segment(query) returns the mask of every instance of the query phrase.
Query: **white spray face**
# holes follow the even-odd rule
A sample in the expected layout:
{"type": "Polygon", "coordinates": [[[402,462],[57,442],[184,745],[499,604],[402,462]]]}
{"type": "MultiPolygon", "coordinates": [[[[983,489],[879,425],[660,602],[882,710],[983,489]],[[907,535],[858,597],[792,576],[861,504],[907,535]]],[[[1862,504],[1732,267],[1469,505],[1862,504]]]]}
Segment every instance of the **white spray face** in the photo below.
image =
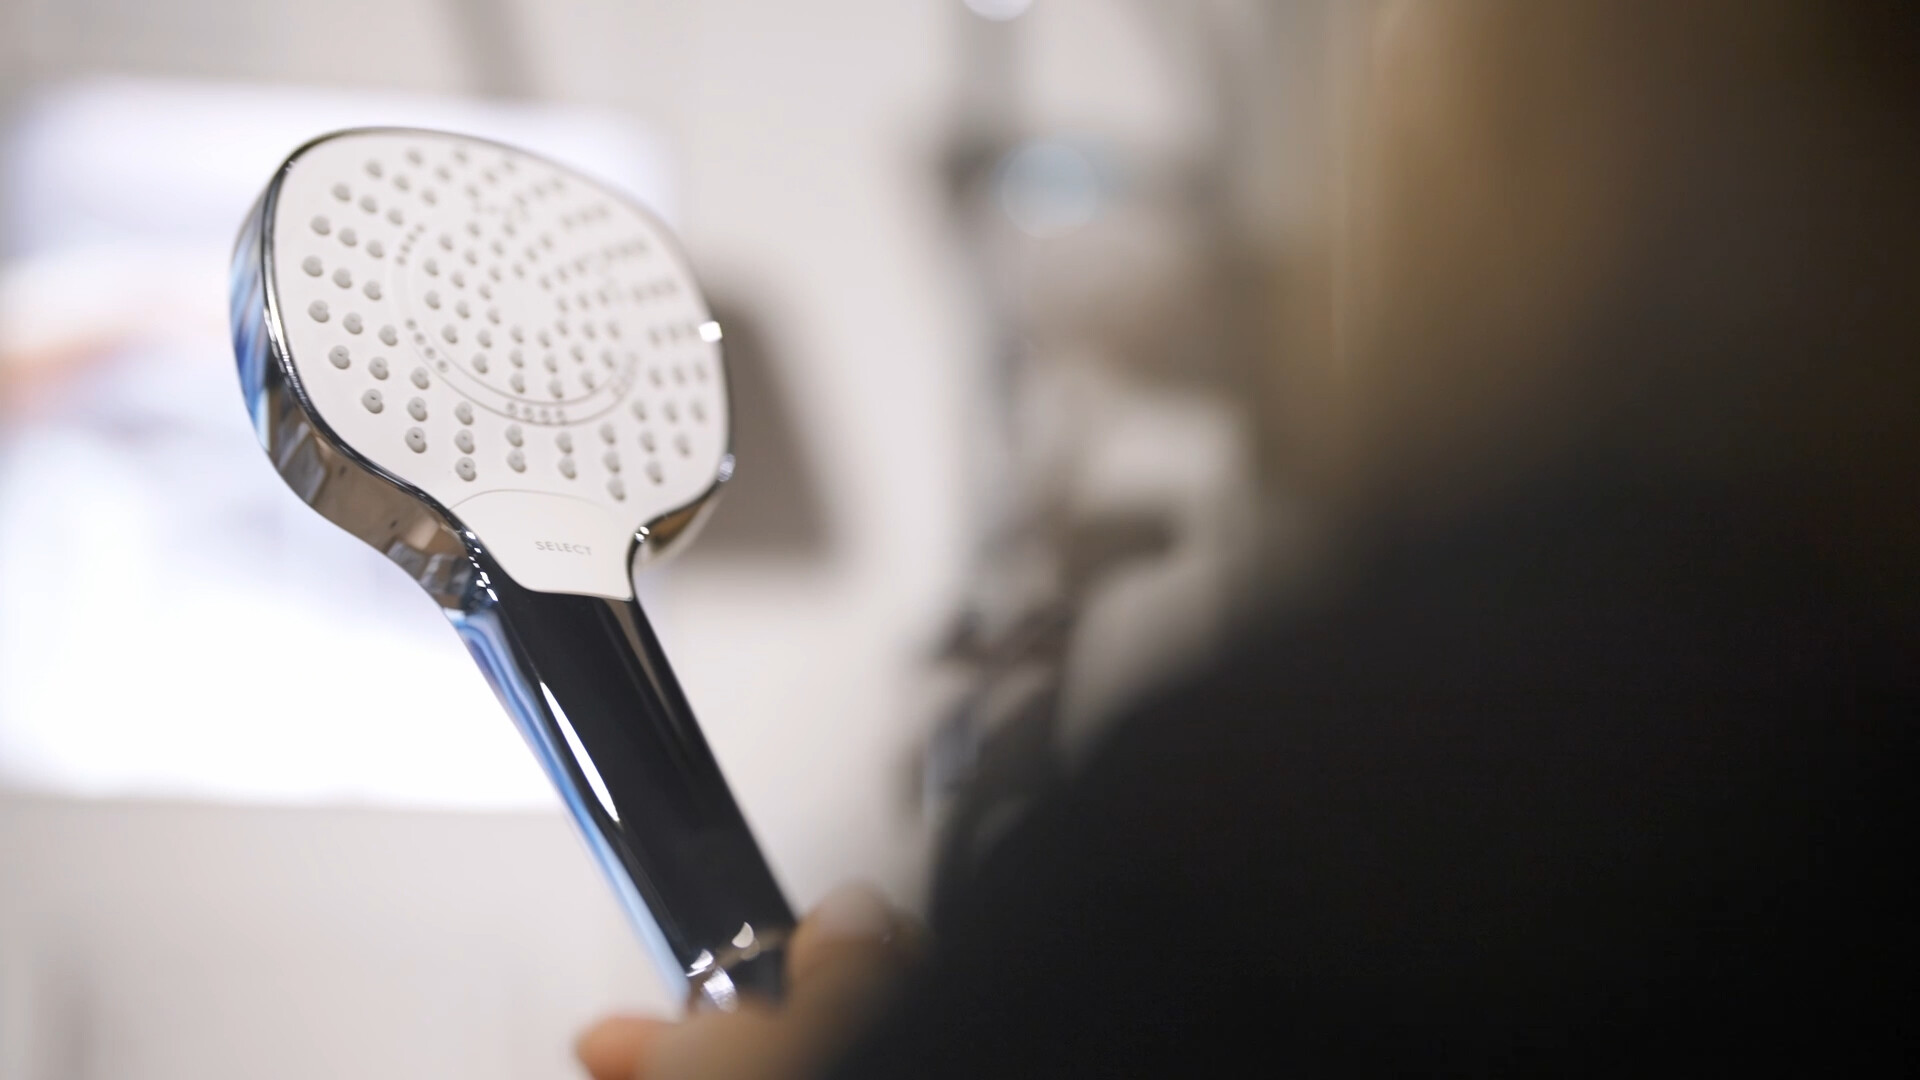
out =
{"type": "Polygon", "coordinates": [[[657,221],[588,178],[495,144],[427,132],[366,132],[319,141],[289,164],[269,226],[272,294],[295,377],[312,409],[341,442],[387,473],[427,493],[474,532],[516,582],[540,591],[631,597],[627,557],[637,530],[701,501],[731,470],[728,405],[718,331],[680,255],[657,221]]]}

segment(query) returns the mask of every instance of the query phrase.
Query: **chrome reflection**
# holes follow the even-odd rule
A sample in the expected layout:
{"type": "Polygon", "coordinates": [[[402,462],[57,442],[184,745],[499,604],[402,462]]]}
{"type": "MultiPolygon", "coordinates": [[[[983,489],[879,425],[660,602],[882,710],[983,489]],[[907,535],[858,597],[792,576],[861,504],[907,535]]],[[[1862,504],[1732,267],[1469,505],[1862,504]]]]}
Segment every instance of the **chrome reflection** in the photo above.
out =
{"type": "Polygon", "coordinates": [[[557,722],[576,763],[605,812],[615,823],[619,823],[619,814],[604,781],[569,719],[547,685],[543,681],[539,686],[546,702],[557,722]]]}

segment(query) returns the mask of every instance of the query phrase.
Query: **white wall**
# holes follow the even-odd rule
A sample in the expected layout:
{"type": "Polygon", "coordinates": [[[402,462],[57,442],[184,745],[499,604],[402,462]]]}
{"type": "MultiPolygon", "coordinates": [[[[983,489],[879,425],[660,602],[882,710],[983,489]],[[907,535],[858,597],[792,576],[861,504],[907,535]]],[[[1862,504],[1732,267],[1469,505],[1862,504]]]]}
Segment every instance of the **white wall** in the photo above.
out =
{"type": "Polygon", "coordinates": [[[568,824],[556,816],[214,807],[0,797],[0,1076],[10,1080],[215,1080],[248,1078],[435,1077],[517,1080],[576,1076],[568,1050],[575,1030],[606,1008],[670,1009],[568,824]]]}
{"type": "MultiPolygon", "coordinates": [[[[547,96],[630,112],[668,147],[684,241],[711,293],[754,316],[823,504],[825,541],[801,559],[691,560],[665,572],[655,618],[706,729],[792,898],[804,906],[845,876],[870,877],[910,902],[920,890],[926,839],[909,783],[925,716],[923,651],[945,614],[966,538],[956,492],[969,343],[949,302],[930,167],[943,91],[940,53],[955,12],[944,5],[874,2],[822,5],[768,3],[508,5],[532,87],[547,96]]],[[[571,1033],[598,1012],[621,1005],[672,1009],[561,816],[273,806],[270,791],[246,806],[36,797],[0,800],[0,1078],[333,1076],[566,1076],[571,1033]]],[[[0,3],[0,57],[11,92],[97,74],[206,80],[268,79],[370,90],[455,94],[477,83],[448,41],[450,5],[430,3],[0,3]]],[[[149,723],[194,706],[167,694],[152,702],[149,723]]],[[[351,714],[375,725],[383,704],[372,692],[351,714]]],[[[208,343],[206,363],[228,368],[223,345],[208,343]]]]}

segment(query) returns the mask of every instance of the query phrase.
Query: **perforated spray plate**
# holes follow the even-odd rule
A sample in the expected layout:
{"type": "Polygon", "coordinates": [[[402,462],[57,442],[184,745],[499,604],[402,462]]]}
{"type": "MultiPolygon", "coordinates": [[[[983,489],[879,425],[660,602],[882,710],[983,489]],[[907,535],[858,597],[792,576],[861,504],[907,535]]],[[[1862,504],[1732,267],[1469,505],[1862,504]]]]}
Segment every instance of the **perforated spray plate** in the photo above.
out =
{"type": "Polygon", "coordinates": [[[475,533],[520,585],[544,591],[631,597],[627,557],[637,530],[702,500],[731,470],[728,401],[718,331],[680,253],[659,223],[639,207],[595,181],[508,147],[437,133],[374,130],[317,141],[288,163],[268,225],[270,292],[296,381],[306,401],[337,439],[379,469],[429,495],[475,533]]]}

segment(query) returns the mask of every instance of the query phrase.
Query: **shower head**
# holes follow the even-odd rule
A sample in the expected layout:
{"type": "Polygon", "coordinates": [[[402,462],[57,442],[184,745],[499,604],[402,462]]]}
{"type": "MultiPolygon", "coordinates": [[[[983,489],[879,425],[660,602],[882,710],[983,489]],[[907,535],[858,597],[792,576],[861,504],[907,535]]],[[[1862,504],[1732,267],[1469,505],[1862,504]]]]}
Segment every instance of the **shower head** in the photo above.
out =
{"type": "MultiPolygon", "coordinates": [[[[457,516],[519,583],[535,590],[631,598],[630,554],[650,556],[678,542],[732,471],[720,334],[675,244],[651,214],[592,180],[515,150],[468,138],[425,132],[365,131],[331,136],[300,149],[279,172],[248,229],[263,280],[262,304],[235,315],[256,317],[284,349],[283,374],[307,417],[370,472],[457,516]]],[[[354,534],[388,540],[370,502],[321,509],[354,534]]],[[[268,395],[249,393],[257,430],[269,436],[268,395]]]]}
{"type": "Polygon", "coordinates": [[[244,395],[258,436],[283,479],[312,507],[398,564],[446,610],[573,812],[663,971],[700,1001],[729,1008],[740,989],[777,992],[780,944],[793,920],[635,599],[631,573],[690,539],[733,469],[721,336],[677,246],[653,215],[601,183],[511,147],[439,132],[373,128],[327,135],[297,149],[272,178],[242,229],[232,269],[232,324],[244,395]]]}

